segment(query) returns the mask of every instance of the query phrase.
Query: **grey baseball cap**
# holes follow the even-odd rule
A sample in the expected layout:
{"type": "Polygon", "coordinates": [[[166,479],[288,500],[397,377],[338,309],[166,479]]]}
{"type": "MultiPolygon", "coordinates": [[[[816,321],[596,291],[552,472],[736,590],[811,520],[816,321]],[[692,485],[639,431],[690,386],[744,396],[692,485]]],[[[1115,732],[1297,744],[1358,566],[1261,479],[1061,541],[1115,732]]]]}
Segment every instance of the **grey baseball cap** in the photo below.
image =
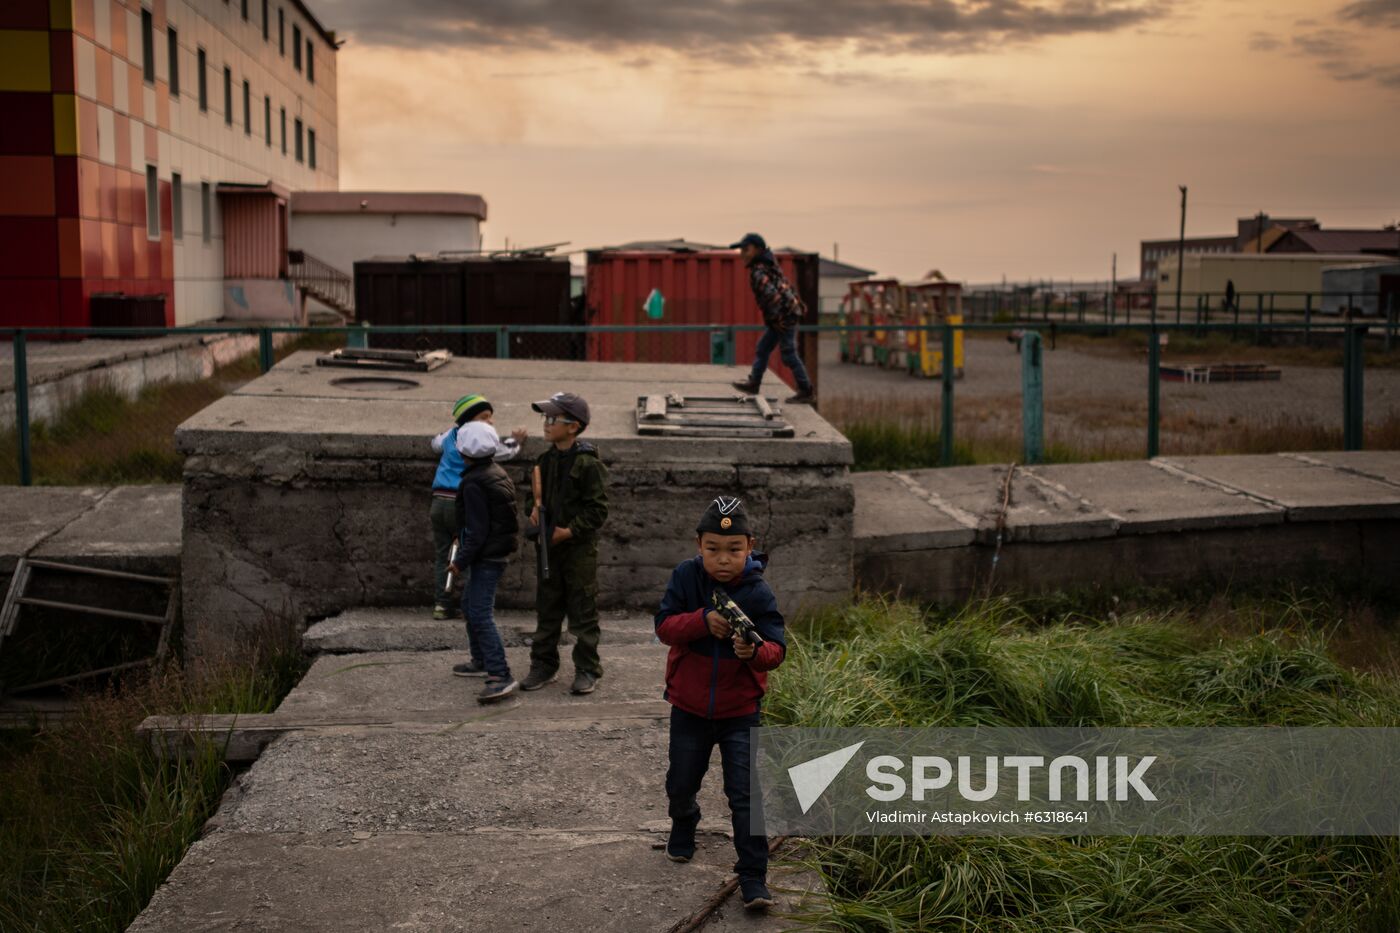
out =
{"type": "Polygon", "coordinates": [[[548,399],[532,403],[532,409],[544,415],[561,416],[567,417],[584,425],[588,425],[591,419],[588,403],[581,397],[573,393],[560,392],[554,394],[548,399]]]}

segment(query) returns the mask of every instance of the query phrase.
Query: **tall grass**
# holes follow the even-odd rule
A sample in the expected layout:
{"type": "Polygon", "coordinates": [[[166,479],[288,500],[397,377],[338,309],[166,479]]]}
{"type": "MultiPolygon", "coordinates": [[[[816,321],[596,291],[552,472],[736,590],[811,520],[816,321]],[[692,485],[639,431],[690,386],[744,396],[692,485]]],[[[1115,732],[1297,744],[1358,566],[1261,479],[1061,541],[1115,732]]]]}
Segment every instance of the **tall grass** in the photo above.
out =
{"type": "MultiPolygon", "coordinates": [[[[1072,608],[995,599],[938,617],[909,604],[871,600],[809,617],[795,626],[785,664],[774,674],[765,716],[773,724],[844,726],[1190,726],[1300,725],[1393,726],[1400,724],[1400,686],[1393,677],[1352,671],[1330,656],[1327,634],[1346,622],[1319,604],[1243,600],[1242,618],[1197,629],[1181,606],[1115,611],[1116,620],[1096,619],[1072,608]],[[1234,627],[1253,634],[1221,634],[1234,627]]],[[[825,879],[829,905],[811,919],[842,930],[1274,930],[1283,929],[1388,930],[1400,929],[1400,843],[1393,839],[1306,838],[950,837],[841,837],[810,841],[804,860],[825,879]]]]}
{"type": "Polygon", "coordinates": [[[191,758],[162,758],[136,736],[135,728],[147,715],[189,712],[271,712],[304,672],[306,663],[289,637],[258,638],[241,656],[203,667],[197,677],[173,663],[145,676],[128,678],[100,693],[82,697],[73,716],[53,728],[0,732],[0,931],[121,931],[134,919],[212,815],[232,775],[213,741],[196,742],[191,758]]]}

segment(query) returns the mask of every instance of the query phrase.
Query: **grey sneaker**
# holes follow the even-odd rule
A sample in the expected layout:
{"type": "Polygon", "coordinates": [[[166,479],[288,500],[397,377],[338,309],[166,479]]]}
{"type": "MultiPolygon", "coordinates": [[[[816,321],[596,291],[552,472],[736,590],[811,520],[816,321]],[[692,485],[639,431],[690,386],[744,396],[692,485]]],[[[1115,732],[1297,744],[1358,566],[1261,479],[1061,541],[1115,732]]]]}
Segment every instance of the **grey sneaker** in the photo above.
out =
{"type": "Polygon", "coordinates": [[[594,674],[582,671],[577,671],[571,686],[571,693],[578,695],[589,694],[595,690],[597,678],[594,674]]]}
{"type": "Polygon", "coordinates": [[[556,681],[558,676],[557,671],[547,671],[540,668],[532,667],[524,680],[520,684],[520,689],[527,691],[537,690],[552,682],[556,681]]]}
{"type": "Polygon", "coordinates": [[[480,665],[473,661],[469,660],[468,661],[454,665],[451,672],[456,676],[463,677],[485,677],[487,672],[484,666],[480,665]]]}
{"type": "Polygon", "coordinates": [[[497,702],[512,694],[520,685],[517,681],[512,679],[489,679],[486,683],[484,689],[479,693],[477,698],[479,703],[486,704],[497,702]]]}

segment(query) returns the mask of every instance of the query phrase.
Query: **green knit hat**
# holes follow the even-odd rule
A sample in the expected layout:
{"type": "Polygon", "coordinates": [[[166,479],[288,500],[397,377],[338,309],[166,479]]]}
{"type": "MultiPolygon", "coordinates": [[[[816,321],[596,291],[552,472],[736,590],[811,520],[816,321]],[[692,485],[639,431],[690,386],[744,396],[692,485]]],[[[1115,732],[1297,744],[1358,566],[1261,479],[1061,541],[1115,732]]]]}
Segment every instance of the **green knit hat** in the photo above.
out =
{"type": "Polygon", "coordinates": [[[483,411],[490,411],[494,412],[494,408],[484,395],[472,394],[459,398],[453,407],[453,416],[456,424],[460,426],[474,419],[483,411]]]}

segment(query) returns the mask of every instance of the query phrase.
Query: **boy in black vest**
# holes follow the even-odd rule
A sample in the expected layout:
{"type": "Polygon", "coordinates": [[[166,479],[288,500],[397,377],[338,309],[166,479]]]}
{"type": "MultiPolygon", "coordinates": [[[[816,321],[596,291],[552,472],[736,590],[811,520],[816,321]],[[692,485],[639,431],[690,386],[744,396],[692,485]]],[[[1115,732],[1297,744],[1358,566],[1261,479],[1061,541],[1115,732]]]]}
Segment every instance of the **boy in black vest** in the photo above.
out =
{"type": "Polygon", "coordinates": [[[472,421],[459,428],[456,441],[466,463],[457,499],[459,535],[458,551],[452,565],[453,573],[466,579],[462,600],[471,655],[469,661],[454,666],[453,673],[461,677],[484,676],[488,679],[477,700],[482,703],[497,702],[514,692],[518,685],[511,673],[493,615],[496,589],[511,554],[517,549],[516,488],[502,468],[493,461],[500,444],[496,431],[487,421],[472,421]]]}
{"type": "Polygon", "coordinates": [[[715,746],[721,751],[723,789],[730,806],[737,859],[735,866],[744,907],[753,910],[765,909],[774,903],[766,886],[768,847],[766,837],[753,833],[753,813],[760,803],[751,796],[750,775],[754,763],[749,730],[760,725],[760,704],[767,687],[767,672],[777,668],[785,658],[784,620],[774,595],[763,578],[767,557],[753,550],[754,540],[743,505],[737,498],[721,496],[712,501],[695,528],[699,554],[675,567],[655,619],[656,637],[670,648],[666,664],[665,698],[671,703],[669,763],[665,784],[672,827],[665,852],[672,861],[687,862],[695,855],[695,831],[701,815],[696,798],[715,746]],[[733,601],[753,623],[760,639],[750,640],[740,636],[714,607],[716,593],[733,601]]]}
{"type": "MultiPolygon", "coordinates": [[[[574,694],[591,694],[603,672],[598,651],[600,632],[597,604],[597,540],[608,514],[607,471],[593,445],[577,440],[591,419],[587,401],[572,393],[557,393],[549,399],[531,405],[544,416],[544,436],[551,446],[536,461],[548,533],[549,575],[540,574],[537,587],[537,628],[533,637],[530,670],[520,687],[526,691],[538,689],[555,680],[560,662],[558,647],[565,615],[576,641],[572,655],[575,673],[571,689],[574,694]]],[[[527,502],[532,530],[540,529],[540,503],[532,490],[527,502]]]]}

